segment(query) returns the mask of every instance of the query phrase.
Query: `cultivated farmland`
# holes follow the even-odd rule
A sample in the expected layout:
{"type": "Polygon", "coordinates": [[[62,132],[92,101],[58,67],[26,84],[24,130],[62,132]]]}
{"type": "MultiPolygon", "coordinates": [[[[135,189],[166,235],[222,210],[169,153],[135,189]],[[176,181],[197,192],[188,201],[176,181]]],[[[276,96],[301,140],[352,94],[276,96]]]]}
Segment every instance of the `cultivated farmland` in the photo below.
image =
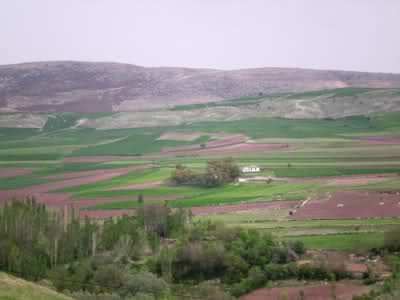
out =
{"type": "MultiPolygon", "coordinates": [[[[126,216],[136,216],[143,205],[167,207],[176,212],[189,209],[191,220],[196,224],[225,224],[227,230],[238,227],[271,235],[284,245],[300,241],[310,250],[363,254],[374,248],[381,248],[385,243],[385,233],[400,227],[400,113],[383,113],[334,119],[291,119],[254,117],[225,120],[195,120],[184,124],[166,123],[164,127],[150,125],[142,128],[96,127],[111,118],[117,121],[125,114],[97,114],[62,113],[37,116],[34,120],[47,120],[43,128],[0,128],[0,204],[31,196],[60,214],[67,220],[75,218],[91,220],[100,224],[126,216]],[[171,174],[181,165],[198,175],[207,171],[208,162],[231,156],[238,167],[258,167],[259,173],[242,173],[237,180],[223,185],[209,187],[193,184],[179,185],[171,180],[171,174]]],[[[242,299],[273,299],[282,293],[290,298],[299,293],[300,287],[285,287],[279,286],[255,291],[242,299]]],[[[314,299],[323,299],[333,290],[331,285],[313,282],[300,290],[314,299]]],[[[336,285],[337,295],[345,299],[369,289],[356,282],[344,282],[336,285]]],[[[168,111],[197,110],[196,106],[168,111]]],[[[251,99],[251,105],[259,104],[260,99],[251,99]]]]}

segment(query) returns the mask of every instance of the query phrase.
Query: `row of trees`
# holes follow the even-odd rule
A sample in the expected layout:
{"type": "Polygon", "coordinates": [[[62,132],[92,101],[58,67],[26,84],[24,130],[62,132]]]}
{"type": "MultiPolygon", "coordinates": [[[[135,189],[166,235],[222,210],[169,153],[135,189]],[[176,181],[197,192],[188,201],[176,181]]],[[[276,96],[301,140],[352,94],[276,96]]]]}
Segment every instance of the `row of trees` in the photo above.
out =
{"type": "Polygon", "coordinates": [[[177,165],[175,169],[171,175],[171,181],[178,185],[192,185],[206,187],[215,187],[219,186],[235,181],[240,175],[240,168],[236,164],[232,158],[227,158],[225,159],[208,161],[205,173],[197,173],[187,167],[181,165],[177,165]]]}
{"type": "Polygon", "coordinates": [[[73,219],[67,224],[60,213],[50,211],[43,205],[31,198],[24,201],[9,201],[0,208],[0,269],[20,275],[25,278],[36,279],[44,278],[48,270],[58,265],[65,265],[87,257],[93,256],[99,251],[107,251],[118,247],[121,253],[128,252],[133,258],[138,258],[146,252],[154,252],[160,244],[160,238],[178,236],[185,227],[189,217],[188,212],[182,209],[173,212],[165,205],[142,205],[138,210],[138,217],[125,217],[117,220],[109,219],[102,226],[87,219],[83,220],[73,219]]]}
{"type": "Polygon", "coordinates": [[[38,279],[44,277],[48,269],[58,264],[63,264],[91,255],[93,248],[93,238],[97,229],[95,225],[91,224],[88,220],[82,223],[76,220],[72,220],[66,227],[63,220],[59,214],[50,212],[42,204],[38,204],[33,197],[24,201],[11,201],[5,204],[0,210],[0,268],[7,271],[19,274],[24,277],[38,279]]]}

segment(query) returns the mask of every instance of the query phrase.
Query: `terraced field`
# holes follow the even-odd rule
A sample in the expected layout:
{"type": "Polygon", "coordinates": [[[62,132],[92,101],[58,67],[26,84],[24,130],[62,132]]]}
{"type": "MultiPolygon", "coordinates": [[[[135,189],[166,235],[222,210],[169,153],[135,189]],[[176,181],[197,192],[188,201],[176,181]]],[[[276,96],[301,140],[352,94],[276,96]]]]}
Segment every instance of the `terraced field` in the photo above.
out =
{"type": "MultiPolygon", "coordinates": [[[[164,203],[173,208],[190,208],[195,218],[199,220],[211,219],[225,222],[232,226],[242,226],[270,232],[284,239],[302,239],[312,248],[354,249],[377,246],[382,242],[384,230],[400,224],[396,203],[400,202],[400,113],[389,113],[339,119],[295,120],[262,117],[227,121],[197,122],[174,126],[121,129],[99,129],[84,127],[82,120],[96,120],[113,117],[112,113],[91,115],[79,114],[46,115],[46,122],[43,128],[0,128],[0,202],[15,197],[35,196],[40,201],[57,208],[72,206],[80,210],[80,215],[100,219],[135,212],[138,196],[143,197],[145,203],[164,203]],[[256,175],[272,179],[269,184],[265,180],[253,181],[249,175],[244,176],[247,181],[216,188],[207,188],[171,185],[169,176],[178,163],[199,171],[203,171],[209,158],[232,156],[240,166],[257,165],[262,171],[256,175]],[[368,214],[359,214],[361,206],[376,205],[368,214]],[[329,195],[342,195],[339,202],[329,202],[329,195]],[[350,206],[354,213],[347,213],[350,206]],[[360,196],[368,192],[368,197],[360,196]],[[354,243],[358,238],[362,243],[354,243]]],[[[250,105],[258,103],[261,99],[253,98],[250,105]]]]}

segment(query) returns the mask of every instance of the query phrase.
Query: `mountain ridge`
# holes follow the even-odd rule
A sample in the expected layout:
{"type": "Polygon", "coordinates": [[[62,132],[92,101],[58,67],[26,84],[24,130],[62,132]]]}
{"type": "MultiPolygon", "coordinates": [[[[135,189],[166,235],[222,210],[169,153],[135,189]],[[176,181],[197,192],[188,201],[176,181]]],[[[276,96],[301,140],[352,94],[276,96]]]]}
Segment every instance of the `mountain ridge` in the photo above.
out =
{"type": "Polygon", "coordinates": [[[204,103],[261,94],[291,93],[349,87],[400,88],[400,74],[363,72],[270,67],[230,70],[178,67],[145,67],[136,65],[110,62],[45,61],[7,65],[0,65],[0,111],[11,112],[19,111],[38,112],[81,112],[85,113],[100,112],[136,111],[197,103],[204,103]]]}

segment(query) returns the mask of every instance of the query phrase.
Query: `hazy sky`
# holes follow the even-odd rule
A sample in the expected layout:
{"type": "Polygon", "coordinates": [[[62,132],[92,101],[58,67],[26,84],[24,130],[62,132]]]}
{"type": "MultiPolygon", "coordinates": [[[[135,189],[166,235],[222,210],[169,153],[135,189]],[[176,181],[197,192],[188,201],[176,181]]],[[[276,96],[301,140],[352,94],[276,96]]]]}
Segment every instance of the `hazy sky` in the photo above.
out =
{"type": "Polygon", "coordinates": [[[59,60],[113,61],[130,63],[147,66],[175,66],[204,67],[228,69],[269,66],[319,68],[391,72],[400,73],[400,0],[0,0],[0,64],[5,64],[32,61],[59,60]]]}

